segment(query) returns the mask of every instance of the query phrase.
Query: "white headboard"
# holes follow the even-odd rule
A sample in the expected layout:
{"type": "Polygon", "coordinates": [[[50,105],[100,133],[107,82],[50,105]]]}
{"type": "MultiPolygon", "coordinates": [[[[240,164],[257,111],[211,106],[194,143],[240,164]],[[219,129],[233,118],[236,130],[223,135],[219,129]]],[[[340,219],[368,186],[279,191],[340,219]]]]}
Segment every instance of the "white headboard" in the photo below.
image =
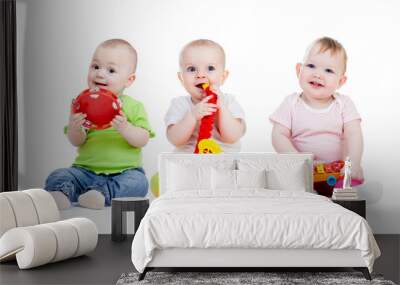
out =
{"type": "Polygon", "coordinates": [[[241,159],[258,161],[259,160],[267,161],[273,163],[280,161],[293,162],[304,162],[304,178],[305,183],[304,187],[307,192],[313,192],[313,187],[312,183],[313,179],[313,154],[288,154],[266,153],[237,153],[215,154],[195,154],[173,153],[161,153],[159,156],[159,176],[160,194],[165,193],[168,180],[167,169],[169,163],[177,162],[181,163],[184,162],[188,164],[199,165],[214,165],[231,163],[234,169],[237,169],[237,162],[242,160],[241,159]]]}

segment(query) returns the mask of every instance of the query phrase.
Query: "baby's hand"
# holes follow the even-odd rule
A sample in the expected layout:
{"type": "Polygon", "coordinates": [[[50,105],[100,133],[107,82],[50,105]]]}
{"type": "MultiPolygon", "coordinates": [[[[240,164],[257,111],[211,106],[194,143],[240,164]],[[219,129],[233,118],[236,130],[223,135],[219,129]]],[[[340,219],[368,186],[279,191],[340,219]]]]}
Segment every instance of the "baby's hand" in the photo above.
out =
{"type": "Polygon", "coordinates": [[[97,87],[94,87],[90,89],[89,88],[89,92],[93,94],[97,93],[100,89],[100,88],[96,86],[97,87]]]}
{"type": "Polygon", "coordinates": [[[217,102],[217,108],[219,109],[224,106],[225,106],[224,103],[225,103],[224,99],[224,95],[220,89],[219,86],[212,86],[211,88],[211,92],[212,91],[216,94],[217,94],[218,97],[217,102]]]}
{"type": "Polygon", "coordinates": [[[86,114],[80,113],[72,113],[72,111],[69,117],[68,129],[75,131],[81,130],[82,128],[83,123],[85,122],[86,114]]]}
{"type": "Polygon", "coordinates": [[[206,102],[213,96],[208,96],[204,98],[201,101],[195,105],[192,110],[192,114],[195,116],[196,120],[200,120],[205,116],[210,115],[215,112],[217,107],[216,104],[208,103],[206,102]]]}
{"type": "Polygon", "coordinates": [[[120,132],[124,130],[127,127],[128,123],[127,119],[124,113],[121,110],[120,114],[115,116],[111,123],[111,126],[118,130],[120,132]]]}

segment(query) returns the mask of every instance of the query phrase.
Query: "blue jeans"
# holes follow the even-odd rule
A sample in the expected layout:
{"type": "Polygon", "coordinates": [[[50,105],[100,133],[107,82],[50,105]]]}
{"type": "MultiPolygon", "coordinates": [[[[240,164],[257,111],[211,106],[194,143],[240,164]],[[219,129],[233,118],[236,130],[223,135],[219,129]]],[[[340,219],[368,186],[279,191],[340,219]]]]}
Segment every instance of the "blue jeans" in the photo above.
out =
{"type": "Polygon", "coordinates": [[[73,167],[57,169],[50,174],[46,180],[44,189],[48,191],[61,191],[68,197],[71,202],[77,202],[79,196],[90,190],[96,190],[102,193],[105,198],[105,205],[110,207],[112,198],[123,197],[143,197],[147,194],[149,184],[144,172],[143,168],[128,169],[120,173],[108,175],[98,174],[83,168],[72,166],[73,167]]]}

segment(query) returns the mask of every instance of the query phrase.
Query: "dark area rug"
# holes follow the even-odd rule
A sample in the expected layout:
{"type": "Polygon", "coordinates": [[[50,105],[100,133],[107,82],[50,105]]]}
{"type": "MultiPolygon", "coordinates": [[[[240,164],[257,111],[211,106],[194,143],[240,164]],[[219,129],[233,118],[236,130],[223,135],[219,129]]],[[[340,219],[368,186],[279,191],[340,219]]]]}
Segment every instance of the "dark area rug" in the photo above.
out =
{"type": "Polygon", "coordinates": [[[152,271],[147,273],[144,280],[138,281],[139,273],[123,273],[115,285],[129,285],[138,284],[142,285],[149,284],[155,284],[159,285],[168,284],[174,285],[199,284],[211,284],[215,285],[220,284],[224,285],[241,284],[260,284],[275,285],[280,284],[284,285],[311,284],[337,285],[356,284],[364,284],[395,285],[393,281],[386,280],[380,275],[372,275],[373,280],[371,281],[365,279],[362,273],[358,272],[154,272],[152,271]]]}

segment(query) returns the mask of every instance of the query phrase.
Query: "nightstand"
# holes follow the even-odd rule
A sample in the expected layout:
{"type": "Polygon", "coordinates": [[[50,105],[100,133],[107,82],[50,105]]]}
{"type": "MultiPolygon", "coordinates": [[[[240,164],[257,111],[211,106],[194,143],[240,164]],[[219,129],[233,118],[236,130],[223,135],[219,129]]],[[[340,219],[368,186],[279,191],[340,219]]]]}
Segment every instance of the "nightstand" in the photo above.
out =
{"type": "Polygon", "coordinates": [[[149,199],[140,197],[122,197],[120,198],[112,198],[112,226],[112,232],[111,236],[113,241],[122,241],[126,239],[126,229],[127,225],[126,212],[133,211],[135,216],[135,234],[140,223],[146,212],[149,206],[149,199]]]}
{"type": "Polygon", "coordinates": [[[356,213],[364,218],[366,218],[366,200],[334,200],[332,199],[333,202],[342,206],[343,207],[356,213]]]}

